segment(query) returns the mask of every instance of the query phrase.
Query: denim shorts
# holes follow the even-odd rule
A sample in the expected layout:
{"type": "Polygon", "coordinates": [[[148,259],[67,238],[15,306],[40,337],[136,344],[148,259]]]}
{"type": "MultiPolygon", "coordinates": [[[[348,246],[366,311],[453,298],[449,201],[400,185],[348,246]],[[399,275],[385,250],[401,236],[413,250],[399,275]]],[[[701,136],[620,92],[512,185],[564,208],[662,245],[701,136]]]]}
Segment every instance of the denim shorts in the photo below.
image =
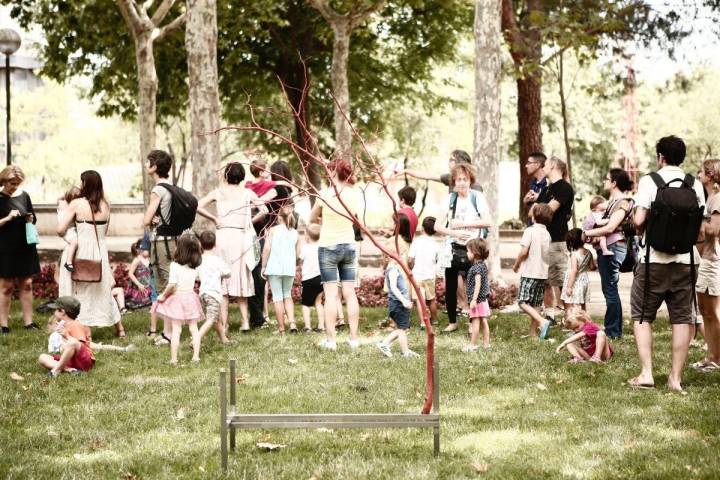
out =
{"type": "Polygon", "coordinates": [[[356,260],[356,246],[353,242],[352,243],[339,244],[328,247],[318,247],[318,257],[322,284],[333,282],[354,282],[356,278],[357,267],[356,260]]]}
{"type": "Polygon", "coordinates": [[[389,316],[395,323],[398,329],[405,330],[409,329],[410,325],[410,315],[411,311],[407,308],[398,300],[392,298],[388,298],[388,304],[389,316]]]}

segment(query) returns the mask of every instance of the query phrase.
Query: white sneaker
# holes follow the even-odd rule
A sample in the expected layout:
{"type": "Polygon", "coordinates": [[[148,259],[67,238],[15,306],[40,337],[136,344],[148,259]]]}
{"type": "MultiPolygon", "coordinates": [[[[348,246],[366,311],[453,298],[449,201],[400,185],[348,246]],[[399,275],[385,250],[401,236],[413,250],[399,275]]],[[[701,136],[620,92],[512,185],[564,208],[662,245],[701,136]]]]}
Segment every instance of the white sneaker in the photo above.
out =
{"type": "Polygon", "coordinates": [[[469,344],[462,348],[462,350],[463,352],[470,353],[478,352],[480,346],[476,345],[469,344]]]}
{"type": "Polygon", "coordinates": [[[381,341],[376,344],[378,349],[387,357],[392,357],[392,353],[389,346],[385,344],[381,341]]]}
{"type": "Polygon", "coordinates": [[[320,349],[335,351],[337,350],[337,346],[336,342],[330,341],[327,339],[323,339],[318,345],[320,349]]]}
{"type": "Polygon", "coordinates": [[[421,356],[417,353],[411,350],[409,350],[407,351],[402,353],[402,357],[409,358],[416,358],[421,356]]]}
{"type": "Polygon", "coordinates": [[[360,341],[356,339],[355,340],[351,339],[348,339],[348,344],[352,351],[360,347],[360,341]]]}

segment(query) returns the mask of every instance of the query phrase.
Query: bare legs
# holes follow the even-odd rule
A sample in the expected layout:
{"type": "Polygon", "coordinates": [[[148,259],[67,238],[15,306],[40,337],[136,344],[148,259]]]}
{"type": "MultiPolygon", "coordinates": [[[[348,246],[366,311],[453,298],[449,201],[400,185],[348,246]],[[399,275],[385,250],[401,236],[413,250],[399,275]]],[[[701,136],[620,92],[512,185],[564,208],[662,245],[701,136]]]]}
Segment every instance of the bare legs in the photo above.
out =
{"type": "Polygon", "coordinates": [[[478,345],[480,331],[480,327],[482,324],[483,348],[489,348],[490,344],[490,336],[489,325],[486,317],[471,318],[471,327],[470,331],[471,335],[470,344],[474,346],[478,345]]]}
{"type": "Polygon", "coordinates": [[[529,333],[529,337],[537,337],[540,329],[544,321],[545,321],[538,311],[532,306],[525,303],[520,304],[520,308],[530,317],[531,321],[529,333]]]}
{"type": "MultiPolygon", "coordinates": [[[[689,345],[691,338],[692,325],[687,324],[672,324],[672,340],[671,371],[668,377],[668,389],[682,392],[681,378],[682,370],[687,358],[689,345]]],[[[642,323],[634,322],[634,332],[640,361],[641,373],[631,382],[635,383],[650,385],[654,383],[652,368],[652,328],[650,323],[646,322],[642,323]]]]}
{"type": "MultiPolygon", "coordinates": [[[[182,328],[182,322],[166,322],[164,323],[172,323],[171,344],[170,343],[171,357],[170,364],[178,364],[178,352],[180,344],[180,339],[182,328]]],[[[200,338],[196,320],[189,324],[189,329],[191,334],[193,353],[192,362],[199,362],[200,344],[200,338]]]]}
{"type": "Polygon", "coordinates": [[[7,327],[9,318],[10,306],[16,279],[18,285],[19,293],[19,297],[22,309],[23,321],[24,325],[30,325],[32,322],[32,302],[33,298],[32,289],[32,277],[24,277],[19,279],[9,278],[0,278],[0,326],[7,327]]]}
{"type": "Polygon", "coordinates": [[[703,317],[703,322],[705,331],[704,334],[708,350],[707,349],[706,361],[718,363],[720,360],[720,297],[710,295],[702,293],[698,293],[698,299],[699,307],[703,317]]]}

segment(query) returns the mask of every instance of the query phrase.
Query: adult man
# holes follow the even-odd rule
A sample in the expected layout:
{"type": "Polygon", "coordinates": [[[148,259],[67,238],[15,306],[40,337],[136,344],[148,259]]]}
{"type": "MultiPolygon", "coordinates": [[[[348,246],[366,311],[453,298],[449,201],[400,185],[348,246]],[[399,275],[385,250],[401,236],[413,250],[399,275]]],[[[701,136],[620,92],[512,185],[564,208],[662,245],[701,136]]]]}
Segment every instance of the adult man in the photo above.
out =
{"type": "MultiPolygon", "coordinates": [[[[526,172],[531,178],[528,191],[524,197],[523,201],[529,211],[533,204],[537,201],[540,196],[544,194],[548,187],[548,182],[543,168],[547,158],[545,154],[541,152],[533,152],[529,155],[525,164],[526,172]]],[[[528,225],[532,224],[528,218],[528,225]]]]}
{"type": "Polygon", "coordinates": [[[542,169],[548,181],[549,185],[547,189],[536,201],[548,204],[553,211],[553,217],[548,229],[551,239],[548,263],[548,278],[545,289],[545,316],[554,323],[555,308],[559,306],[561,290],[563,284],[567,261],[568,252],[566,247],[565,238],[568,231],[568,222],[571,217],[574,198],[574,189],[567,180],[567,163],[554,156],[546,160],[542,169]]]}
{"type": "MultiPolygon", "coordinates": [[[[427,180],[438,182],[448,186],[448,191],[453,192],[453,185],[451,185],[451,174],[449,173],[442,174],[438,176],[414,170],[407,169],[396,173],[397,176],[404,174],[418,179],[427,180]]],[[[448,172],[452,171],[456,164],[463,163],[472,164],[471,159],[468,153],[463,150],[454,150],[451,154],[448,163],[448,172]]],[[[473,190],[482,191],[482,186],[476,182],[469,187],[473,190]]]]}
{"type": "MultiPolygon", "coordinates": [[[[160,184],[172,185],[169,176],[172,165],[172,159],[167,152],[160,150],[153,150],[147,155],[146,172],[153,178],[155,185],[151,191],[149,203],[144,215],[143,224],[147,229],[153,229],[151,253],[151,259],[157,291],[162,293],[167,285],[169,275],[169,267],[175,251],[177,236],[163,231],[162,224],[168,222],[171,217],[172,193],[160,184]]],[[[170,325],[163,324],[163,334],[156,341],[157,345],[170,343],[170,325]]],[[[154,335],[156,331],[157,318],[152,307],[151,312],[151,326],[148,335],[154,335]]]]}
{"type": "MultiPolygon", "coordinates": [[[[687,357],[695,320],[694,302],[693,298],[695,286],[693,281],[690,254],[670,254],[657,251],[651,247],[649,253],[649,274],[646,278],[645,254],[640,256],[640,263],[636,269],[631,291],[631,313],[634,324],[634,332],[641,368],[640,374],[627,382],[630,386],[638,388],[654,388],[654,379],[652,369],[652,326],[657,310],[664,301],[667,305],[672,332],[671,370],[667,382],[668,390],[682,392],[681,373],[687,357]]],[[[659,175],[666,184],[674,180],[683,180],[686,176],[680,167],[686,155],[686,147],[682,139],[674,136],[660,138],[656,145],[656,161],[659,175]]],[[[658,187],[649,174],[640,179],[635,201],[634,223],[639,232],[644,232],[650,213],[651,204],[656,198],[658,187]]],[[[705,200],[701,183],[695,178],[693,185],[698,205],[704,208],[705,200]]],[[[676,181],[668,186],[678,188],[683,183],[676,181]]]]}

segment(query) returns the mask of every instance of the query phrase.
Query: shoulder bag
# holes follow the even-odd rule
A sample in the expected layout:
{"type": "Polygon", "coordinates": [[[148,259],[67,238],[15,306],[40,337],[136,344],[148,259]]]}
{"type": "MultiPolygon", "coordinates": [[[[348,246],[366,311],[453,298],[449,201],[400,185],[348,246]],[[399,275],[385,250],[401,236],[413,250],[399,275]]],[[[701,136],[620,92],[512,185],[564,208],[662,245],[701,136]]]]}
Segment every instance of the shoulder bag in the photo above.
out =
{"type": "MultiPolygon", "coordinates": [[[[77,282],[99,283],[102,279],[102,260],[96,260],[75,258],[73,262],[74,270],[71,275],[72,281],[77,282]]],[[[95,234],[98,247],[98,252],[101,256],[101,252],[99,238],[95,221],[94,213],[91,206],[91,214],[93,223],[93,227],[95,234]]],[[[109,225],[109,216],[108,221],[106,225],[109,225]]]]}

